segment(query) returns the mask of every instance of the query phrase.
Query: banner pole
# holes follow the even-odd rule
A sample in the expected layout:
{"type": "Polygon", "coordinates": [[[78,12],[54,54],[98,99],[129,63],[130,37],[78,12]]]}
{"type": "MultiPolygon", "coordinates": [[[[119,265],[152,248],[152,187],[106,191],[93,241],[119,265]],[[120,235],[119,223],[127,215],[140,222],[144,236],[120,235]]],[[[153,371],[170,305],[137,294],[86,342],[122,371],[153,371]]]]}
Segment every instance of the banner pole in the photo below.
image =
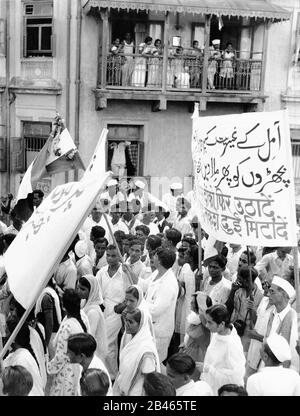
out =
{"type": "Polygon", "coordinates": [[[198,254],[199,272],[202,276],[202,238],[201,240],[202,234],[202,230],[200,222],[198,222],[198,254]]]}
{"type": "Polygon", "coordinates": [[[298,336],[298,341],[300,344],[300,296],[299,289],[300,291],[299,282],[299,272],[298,253],[298,247],[293,247],[293,251],[294,271],[294,277],[296,296],[296,308],[297,316],[298,336]]]}
{"type": "Polygon", "coordinates": [[[202,239],[201,241],[202,234],[202,230],[200,222],[198,220],[198,266],[199,280],[196,276],[195,283],[195,289],[196,291],[200,290],[202,278],[202,239]]]}
{"type": "MultiPolygon", "coordinates": [[[[123,266],[125,263],[123,257],[121,253],[115,237],[112,229],[107,217],[107,215],[104,211],[103,214],[103,215],[107,225],[112,238],[115,246],[116,246],[117,251],[120,258],[120,260],[123,266]]],[[[127,275],[129,278],[131,284],[133,285],[134,283],[130,275],[128,273],[127,275]]]]}

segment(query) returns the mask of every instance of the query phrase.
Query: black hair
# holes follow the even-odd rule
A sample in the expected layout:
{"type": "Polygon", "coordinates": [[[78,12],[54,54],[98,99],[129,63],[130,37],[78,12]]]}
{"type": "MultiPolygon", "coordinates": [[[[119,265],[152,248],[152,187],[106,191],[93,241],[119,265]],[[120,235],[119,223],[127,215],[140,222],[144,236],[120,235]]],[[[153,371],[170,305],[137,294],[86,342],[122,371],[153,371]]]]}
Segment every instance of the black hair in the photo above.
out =
{"type": "Polygon", "coordinates": [[[10,366],[6,367],[3,371],[2,379],[3,383],[3,393],[9,396],[27,396],[30,392],[33,386],[33,378],[30,372],[24,367],[20,365],[16,365],[14,366],[10,366]]]}
{"type": "Polygon", "coordinates": [[[144,41],[144,43],[146,43],[153,40],[152,37],[148,36],[147,36],[144,41]]]}
{"type": "Polygon", "coordinates": [[[114,237],[115,235],[116,240],[123,240],[123,239],[125,235],[124,231],[120,230],[118,230],[114,232],[114,237]]]}
{"type": "Polygon", "coordinates": [[[130,286],[125,290],[127,291],[124,293],[128,294],[132,294],[138,301],[139,297],[139,293],[136,287],[132,286],[130,286]]]}
{"type": "Polygon", "coordinates": [[[194,359],[189,355],[184,353],[177,353],[168,358],[167,363],[171,369],[177,373],[182,375],[186,374],[190,376],[194,373],[196,366],[194,359]]]}
{"type": "Polygon", "coordinates": [[[220,267],[220,268],[225,269],[227,262],[227,258],[220,254],[217,255],[212,257],[206,260],[206,264],[208,265],[212,262],[214,261],[217,262],[220,267]]]}
{"type": "Polygon", "coordinates": [[[243,386],[239,386],[235,384],[225,384],[218,389],[218,396],[221,396],[223,392],[230,392],[237,393],[238,396],[248,396],[248,394],[246,390],[243,386]]]}
{"type": "Polygon", "coordinates": [[[80,384],[82,395],[89,396],[106,396],[110,384],[108,375],[103,371],[99,369],[95,368],[89,368],[85,371],[84,371],[80,380],[80,384]],[[90,384],[89,380],[94,378],[94,381],[90,384]],[[96,377],[97,382],[94,382],[96,377]]]}
{"type": "Polygon", "coordinates": [[[32,192],[33,196],[34,194],[38,194],[39,198],[43,198],[44,196],[44,192],[40,189],[36,189],[32,192]]]}
{"type": "Polygon", "coordinates": [[[221,304],[217,304],[210,307],[206,310],[206,314],[207,314],[212,318],[214,322],[218,324],[218,325],[224,322],[226,328],[230,328],[232,327],[230,323],[230,315],[226,306],[221,304]]]}
{"type": "Polygon", "coordinates": [[[175,262],[176,258],[176,254],[172,250],[160,247],[159,247],[156,252],[157,255],[161,265],[166,269],[170,269],[173,265],[175,262]]]}
{"type": "Polygon", "coordinates": [[[165,231],[165,235],[167,239],[168,240],[172,243],[174,247],[181,241],[182,235],[180,231],[176,229],[172,228],[165,231]]]}
{"type": "Polygon", "coordinates": [[[181,242],[185,242],[189,244],[191,246],[189,247],[196,246],[197,246],[197,243],[195,239],[191,237],[183,237],[181,241],[181,242]]]}
{"type": "Polygon", "coordinates": [[[78,283],[86,288],[90,291],[91,287],[90,283],[87,278],[83,276],[78,279],[78,283]]]}
{"type": "Polygon", "coordinates": [[[135,309],[135,310],[129,312],[129,310],[126,315],[128,317],[129,314],[132,315],[133,319],[139,324],[140,324],[142,315],[140,310],[139,309],[135,309]]]}
{"type": "Polygon", "coordinates": [[[158,372],[152,372],[144,375],[144,379],[143,388],[146,396],[176,396],[176,390],[169,377],[165,375],[158,372]]]}
{"type": "MultiPolygon", "coordinates": [[[[210,296],[207,295],[206,300],[206,307],[209,308],[213,305],[212,300],[210,297],[210,296]]],[[[195,305],[196,313],[199,313],[199,307],[197,301],[197,293],[196,293],[191,296],[194,296],[195,300],[195,305]]]]}
{"type": "Polygon", "coordinates": [[[101,226],[97,225],[91,228],[91,232],[92,236],[96,239],[102,238],[104,237],[106,232],[105,233],[105,229],[101,226]]]}
{"type": "Polygon", "coordinates": [[[98,239],[94,240],[94,246],[99,243],[101,244],[105,243],[107,248],[108,244],[108,240],[104,237],[100,237],[102,238],[96,238],[98,239]]]}
{"type": "MultiPolygon", "coordinates": [[[[30,330],[28,322],[25,322],[21,328],[20,329],[15,338],[15,343],[26,349],[30,352],[37,364],[37,365],[39,369],[39,363],[36,356],[30,343],[30,330]]],[[[7,327],[10,333],[11,334],[12,334],[17,325],[19,321],[18,319],[7,319],[7,327]]]]}
{"type": "Polygon", "coordinates": [[[107,251],[112,250],[117,250],[116,246],[113,244],[109,244],[106,249],[107,251]]]}
{"type": "Polygon", "coordinates": [[[144,245],[141,241],[141,240],[138,239],[134,239],[130,241],[129,245],[130,249],[133,245],[138,245],[142,248],[140,249],[143,250],[144,245]]]}
{"type": "Polygon", "coordinates": [[[81,300],[75,289],[74,289],[69,288],[64,291],[62,298],[63,305],[66,310],[71,317],[73,317],[78,320],[84,332],[87,332],[87,329],[81,317],[80,310],[80,304],[81,300]]]}
{"type": "Polygon", "coordinates": [[[188,249],[189,256],[191,257],[193,263],[196,267],[197,269],[199,266],[199,250],[197,245],[195,246],[196,245],[192,246],[188,249]]]}
{"type": "Polygon", "coordinates": [[[154,251],[155,250],[159,247],[161,247],[161,245],[162,239],[157,235],[149,235],[147,239],[147,245],[149,246],[150,250],[154,251]]]}
{"type": "Polygon", "coordinates": [[[82,353],[85,354],[88,358],[92,357],[95,352],[97,347],[97,343],[95,339],[91,334],[85,333],[77,333],[79,334],[74,334],[69,336],[68,341],[68,349],[72,351],[75,355],[78,355],[82,353]]]}
{"type": "Polygon", "coordinates": [[[146,225],[142,224],[140,225],[138,225],[135,229],[135,231],[142,231],[143,234],[147,236],[149,236],[150,232],[150,228],[146,225]]]}

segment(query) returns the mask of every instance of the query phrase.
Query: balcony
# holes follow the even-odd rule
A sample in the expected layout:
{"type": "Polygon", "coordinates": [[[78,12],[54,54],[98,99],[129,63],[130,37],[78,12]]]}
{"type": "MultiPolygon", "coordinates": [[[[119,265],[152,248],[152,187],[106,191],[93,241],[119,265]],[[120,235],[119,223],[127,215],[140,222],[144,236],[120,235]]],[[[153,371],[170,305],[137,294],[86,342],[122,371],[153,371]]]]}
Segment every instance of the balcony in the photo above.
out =
{"type": "Polygon", "coordinates": [[[257,103],[263,98],[261,93],[263,62],[262,53],[252,53],[250,59],[244,59],[245,53],[237,51],[234,59],[216,59],[205,58],[203,53],[196,55],[192,49],[187,49],[181,54],[177,54],[171,47],[166,54],[155,56],[147,56],[139,54],[123,54],[113,55],[109,53],[99,59],[98,87],[95,91],[97,109],[106,108],[106,99],[130,99],[159,101],[159,109],[165,109],[166,101],[198,101],[202,102],[221,101],[257,103]]]}

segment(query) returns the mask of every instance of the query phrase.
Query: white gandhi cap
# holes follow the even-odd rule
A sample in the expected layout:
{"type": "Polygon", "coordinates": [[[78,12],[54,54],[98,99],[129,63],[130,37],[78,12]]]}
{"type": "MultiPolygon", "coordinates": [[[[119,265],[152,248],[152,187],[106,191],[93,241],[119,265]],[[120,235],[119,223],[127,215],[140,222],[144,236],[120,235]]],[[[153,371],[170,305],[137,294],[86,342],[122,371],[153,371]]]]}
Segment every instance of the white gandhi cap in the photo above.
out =
{"type": "Polygon", "coordinates": [[[136,187],[143,189],[145,188],[145,186],[144,182],[143,182],[140,180],[136,180],[134,183],[136,187]]]}
{"type": "Polygon", "coordinates": [[[215,45],[221,44],[220,43],[220,39],[214,39],[216,40],[212,40],[212,44],[215,45]]]}
{"type": "Polygon", "coordinates": [[[272,333],[266,340],[267,345],[268,345],[272,352],[278,360],[278,361],[282,362],[286,361],[291,360],[291,350],[289,345],[286,339],[282,336],[276,333],[272,333]]]}
{"type": "Polygon", "coordinates": [[[275,275],[272,280],[272,284],[273,284],[279,287],[285,291],[288,295],[290,299],[291,298],[295,295],[295,290],[293,287],[287,280],[275,275]]]}
{"type": "Polygon", "coordinates": [[[180,183],[173,183],[170,185],[170,189],[177,190],[179,190],[183,188],[182,184],[180,183]]]}
{"type": "Polygon", "coordinates": [[[116,179],[112,179],[108,181],[107,186],[110,187],[110,186],[114,186],[118,185],[118,183],[116,179]]]}

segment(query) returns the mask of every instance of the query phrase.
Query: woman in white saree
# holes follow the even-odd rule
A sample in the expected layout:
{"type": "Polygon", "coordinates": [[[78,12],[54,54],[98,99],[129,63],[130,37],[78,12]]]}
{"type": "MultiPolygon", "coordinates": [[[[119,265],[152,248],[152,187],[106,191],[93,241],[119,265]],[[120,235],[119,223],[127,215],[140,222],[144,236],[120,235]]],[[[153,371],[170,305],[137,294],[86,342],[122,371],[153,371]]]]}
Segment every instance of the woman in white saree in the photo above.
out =
{"type": "Polygon", "coordinates": [[[131,339],[124,345],[126,334],[123,335],[120,347],[120,360],[119,371],[117,375],[113,389],[114,395],[119,396],[141,396],[143,393],[143,388],[144,374],[156,371],[160,372],[160,367],[159,360],[155,344],[149,328],[147,315],[143,310],[137,309],[131,312],[127,312],[125,320],[126,333],[131,335],[131,339]]]}
{"type": "MultiPolygon", "coordinates": [[[[133,311],[137,308],[143,311],[146,316],[145,318],[147,319],[150,331],[154,341],[155,341],[155,336],[153,327],[151,314],[150,314],[147,302],[145,301],[142,288],[138,285],[130,285],[126,291],[125,295],[125,299],[122,305],[126,306],[122,313],[122,318],[125,327],[125,322],[126,314],[133,311]]],[[[124,331],[124,335],[123,345],[125,346],[131,338],[131,334],[129,334],[124,331]]]]}
{"type": "Polygon", "coordinates": [[[93,275],[88,274],[82,277],[78,280],[76,289],[79,296],[83,301],[83,310],[87,316],[89,321],[91,334],[95,339],[97,343],[96,355],[104,362],[108,351],[108,346],[106,329],[106,325],[103,312],[100,307],[102,300],[100,296],[100,289],[98,281],[93,275]]]}
{"type": "Polygon", "coordinates": [[[74,396],[78,394],[78,386],[80,374],[80,364],[71,364],[67,352],[67,345],[69,336],[75,334],[86,332],[90,332],[88,319],[83,311],[80,311],[80,298],[74,289],[66,289],[63,295],[63,306],[66,312],[66,315],[61,324],[53,342],[55,349],[55,354],[52,360],[47,363],[47,368],[48,374],[53,375],[50,391],[50,396],[74,396]]]}

